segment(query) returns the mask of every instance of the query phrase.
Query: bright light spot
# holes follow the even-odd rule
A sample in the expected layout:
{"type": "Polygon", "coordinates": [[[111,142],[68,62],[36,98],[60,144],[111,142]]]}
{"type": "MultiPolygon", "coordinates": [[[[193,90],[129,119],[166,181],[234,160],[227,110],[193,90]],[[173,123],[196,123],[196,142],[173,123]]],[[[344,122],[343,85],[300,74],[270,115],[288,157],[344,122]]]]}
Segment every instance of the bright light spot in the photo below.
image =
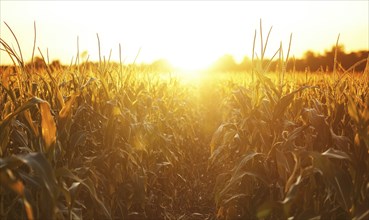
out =
{"type": "Polygon", "coordinates": [[[215,58],[214,59],[211,53],[204,54],[204,53],[200,54],[195,52],[190,52],[186,53],[182,53],[176,54],[171,57],[168,58],[169,62],[171,63],[173,67],[185,72],[192,72],[206,69],[210,67],[214,62],[215,58]]]}
{"type": "Polygon", "coordinates": [[[186,82],[192,82],[201,80],[204,74],[202,72],[198,71],[183,71],[179,70],[175,72],[175,75],[179,77],[182,80],[186,82]]]}
{"type": "MultiPolygon", "coordinates": [[[[284,2],[276,1],[164,1],[89,1],[87,11],[85,1],[1,1],[1,20],[7,22],[13,29],[21,45],[24,58],[27,61],[31,59],[33,44],[33,21],[36,21],[37,31],[37,46],[45,53],[46,47],[50,52],[50,60],[59,59],[68,66],[72,57],[76,55],[76,41],[79,36],[79,51],[88,51],[89,61],[99,61],[99,55],[96,36],[98,32],[101,43],[101,55],[108,58],[112,48],[111,60],[119,62],[118,44],[122,44],[122,57],[128,56],[125,63],[131,63],[135,59],[138,49],[143,48],[138,57],[137,62],[150,63],[158,59],[167,59],[175,66],[185,70],[193,70],[205,68],[224,54],[231,54],[237,60],[242,60],[244,56],[251,56],[255,29],[259,32],[259,23],[262,18],[263,36],[265,42],[269,27],[274,26],[268,42],[265,57],[271,57],[283,41],[283,50],[287,50],[290,33],[294,33],[290,56],[300,57],[308,50],[323,52],[334,44],[338,33],[341,33],[340,43],[344,44],[347,51],[368,49],[368,1],[342,1],[338,2],[324,1],[288,1],[284,2]],[[318,33],[315,37],[310,33],[318,33]],[[69,16],[64,16],[67,10],[69,16]],[[315,16],[310,16],[313,10],[315,16]]],[[[2,39],[11,44],[13,37],[2,21],[0,25],[2,39]]],[[[0,62],[12,64],[11,59],[0,50],[0,62]]],[[[260,39],[257,37],[255,50],[260,57],[260,39]]]]}

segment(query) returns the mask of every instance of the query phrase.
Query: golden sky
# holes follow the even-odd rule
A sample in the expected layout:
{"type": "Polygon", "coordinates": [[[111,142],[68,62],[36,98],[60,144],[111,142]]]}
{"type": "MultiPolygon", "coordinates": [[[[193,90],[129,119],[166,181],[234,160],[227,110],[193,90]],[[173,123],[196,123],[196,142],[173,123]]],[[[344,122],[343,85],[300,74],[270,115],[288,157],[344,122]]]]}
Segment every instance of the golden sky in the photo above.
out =
{"type": "MultiPolygon", "coordinates": [[[[245,56],[251,57],[253,39],[255,28],[259,33],[259,21],[261,17],[263,24],[263,33],[265,38],[270,26],[274,26],[268,43],[267,56],[273,55],[283,41],[284,50],[287,50],[290,33],[293,33],[291,54],[300,58],[307,49],[322,53],[334,45],[340,32],[340,43],[344,45],[347,52],[355,50],[368,50],[369,38],[369,1],[223,1],[20,1],[0,0],[1,38],[15,46],[12,36],[4,24],[5,21],[14,31],[21,45],[24,58],[29,61],[32,53],[33,41],[33,21],[37,24],[37,46],[45,53],[48,48],[50,60],[58,59],[67,64],[77,55],[77,35],[79,38],[80,52],[87,51],[91,60],[98,60],[97,32],[100,38],[102,53],[107,58],[112,48],[112,60],[119,60],[119,42],[122,46],[122,55],[128,64],[132,61],[141,47],[138,62],[150,62],[163,57],[176,66],[187,68],[200,68],[209,65],[224,54],[232,54],[238,62],[245,56]]],[[[5,53],[1,51],[0,64],[9,64],[10,60],[5,53]]],[[[257,45],[256,52],[260,51],[260,42],[258,37],[257,45]]]]}

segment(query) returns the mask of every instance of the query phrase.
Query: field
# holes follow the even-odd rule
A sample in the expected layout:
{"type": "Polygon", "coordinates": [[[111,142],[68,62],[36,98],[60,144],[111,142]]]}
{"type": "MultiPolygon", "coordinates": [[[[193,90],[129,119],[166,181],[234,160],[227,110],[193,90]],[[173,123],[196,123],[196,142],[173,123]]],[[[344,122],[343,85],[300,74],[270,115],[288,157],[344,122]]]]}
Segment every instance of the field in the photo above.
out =
{"type": "Polygon", "coordinates": [[[10,69],[2,71],[0,89],[0,219],[9,219],[288,219],[369,219],[369,73],[353,73],[336,69],[331,73],[300,73],[281,71],[270,74],[262,60],[255,60],[255,69],[250,73],[204,73],[199,78],[185,79],[181,76],[158,73],[101,61],[95,65],[84,63],[63,68],[52,68],[47,64],[45,68],[27,67],[20,55],[2,40],[2,46],[17,64],[15,72],[10,69]]]}

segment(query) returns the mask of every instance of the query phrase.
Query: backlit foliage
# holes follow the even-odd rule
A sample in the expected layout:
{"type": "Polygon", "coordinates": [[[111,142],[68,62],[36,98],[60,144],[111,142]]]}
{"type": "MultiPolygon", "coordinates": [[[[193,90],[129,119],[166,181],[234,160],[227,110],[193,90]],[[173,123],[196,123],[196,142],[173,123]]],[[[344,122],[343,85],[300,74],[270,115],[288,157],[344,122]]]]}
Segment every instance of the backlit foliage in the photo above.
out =
{"type": "Polygon", "coordinates": [[[211,74],[195,84],[187,84],[176,78],[129,68],[122,68],[109,62],[101,62],[95,67],[89,67],[83,63],[65,68],[49,68],[44,59],[45,69],[26,69],[22,56],[1,39],[1,45],[17,65],[15,73],[9,69],[2,72],[0,88],[0,219],[286,219],[292,217],[296,219],[367,219],[369,214],[369,80],[365,74],[350,75],[340,72],[322,75],[285,72],[287,61],[280,57],[281,73],[267,74],[268,63],[255,61],[255,72],[233,75],[211,74]]]}

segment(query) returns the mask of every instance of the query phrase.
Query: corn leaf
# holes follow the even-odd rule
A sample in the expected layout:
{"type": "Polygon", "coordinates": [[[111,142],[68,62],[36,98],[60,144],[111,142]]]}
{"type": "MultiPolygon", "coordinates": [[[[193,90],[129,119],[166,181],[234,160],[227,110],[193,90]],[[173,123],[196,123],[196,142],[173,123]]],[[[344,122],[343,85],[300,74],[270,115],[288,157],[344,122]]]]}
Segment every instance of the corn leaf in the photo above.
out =
{"type": "Polygon", "coordinates": [[[45,145],[45,150],[48,151],[49,151],[51,146],[55,143],[56,139],[56,125],[54,119],[54,118],[51,114],[50,107],[48,103],[46,102],[42,102],[41,104],[40,102],[41,121],[42,135],[45,145]]]}

